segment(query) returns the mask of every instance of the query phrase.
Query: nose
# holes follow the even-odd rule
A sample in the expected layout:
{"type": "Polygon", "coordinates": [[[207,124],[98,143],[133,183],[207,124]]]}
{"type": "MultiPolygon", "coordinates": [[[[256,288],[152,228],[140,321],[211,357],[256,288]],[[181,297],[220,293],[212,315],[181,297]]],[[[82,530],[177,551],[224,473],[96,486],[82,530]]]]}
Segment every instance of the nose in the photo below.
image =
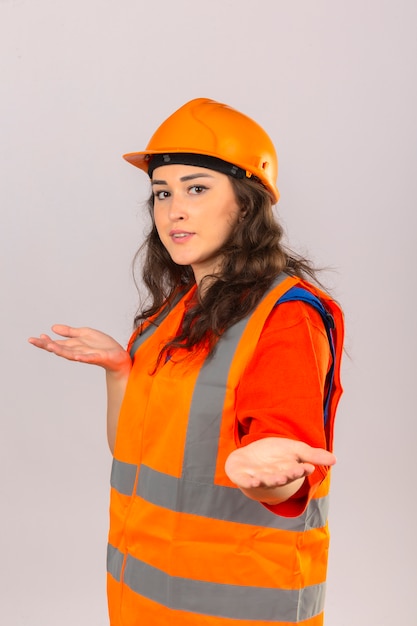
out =
{"type": "Polygon", "coordinates": [[[177,194],[172,193],[170,200],[169,211],[169,216],[170,220],[174,222],[179,220],[183,220],[187,218],[187,215],[185,207],[184,202],[177,194]]]}

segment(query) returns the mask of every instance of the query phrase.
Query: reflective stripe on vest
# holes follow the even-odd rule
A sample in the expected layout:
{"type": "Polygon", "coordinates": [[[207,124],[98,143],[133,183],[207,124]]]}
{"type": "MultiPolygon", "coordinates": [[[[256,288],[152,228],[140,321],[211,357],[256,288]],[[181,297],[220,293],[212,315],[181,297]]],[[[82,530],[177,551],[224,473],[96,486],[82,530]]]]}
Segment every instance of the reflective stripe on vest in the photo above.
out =
{"type": "MultiPolygon", "coordinates": [[[[322,528],[326,523],[328,511],[328,496],[312,500],[304,513],[298,517],[288,518],[275,515],[255,501],[249,499],[236,489],[217,485],[189,482],[159,472],[141,464],[139,479],[137,484],[136,495],[157,506],[176,512],[203,516],[209,518],[278,529],[298,532],[315,528],[322,528]]],[[[112,468],[111,486],[123,495],[133,496],[133,490],[136,479],[137,466],[114,460],[112,468]]]]}
{"type": "MultiPolygon", "coordinates": [[[[166,573],[128,555],[126,562],[122,581],[138,594],[174,610],[179,610],[211,616],[216,616],[229,619],[297,623],[311,618],[323,612],[325,595],[325,583],[295,590],[218,584],[168,576],[166,573]]],[[[109,546],[108,550],[107,565],[109,573],[120,583],[124,555],[115,548],[109,546]]]]}

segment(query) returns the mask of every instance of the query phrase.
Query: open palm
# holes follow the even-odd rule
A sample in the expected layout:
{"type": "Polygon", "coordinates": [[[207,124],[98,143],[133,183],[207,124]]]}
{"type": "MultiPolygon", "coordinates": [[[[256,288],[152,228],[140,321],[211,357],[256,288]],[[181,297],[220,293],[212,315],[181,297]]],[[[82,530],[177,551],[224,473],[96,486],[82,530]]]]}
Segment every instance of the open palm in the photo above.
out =
{"type": "Polygon", "coordinates": [[[269,437],[251,443],[232,452],[226,461],[225,469],[228,476],[240,489],[251,489],[260,487],[269,488],[280,487],[311,474],[317,465],[331,466],[336,462],[335,456],[326,450],[319,448],[314,448],[302,442],[285,438],[269,437]]]}
{"type": "Polygon", "coordinates": [[[100,366],[109,371],[129,370],[131,365],[131,360],[129,355],[123,347],[111,337],[100,331],[86,327],[78,328],[57,324],[52,327],[52,331],[65,339],[54,339],[46,334],[41,334],[38,338],[32,337],[28,340],[31,344],[66,359],[100,366]]]}

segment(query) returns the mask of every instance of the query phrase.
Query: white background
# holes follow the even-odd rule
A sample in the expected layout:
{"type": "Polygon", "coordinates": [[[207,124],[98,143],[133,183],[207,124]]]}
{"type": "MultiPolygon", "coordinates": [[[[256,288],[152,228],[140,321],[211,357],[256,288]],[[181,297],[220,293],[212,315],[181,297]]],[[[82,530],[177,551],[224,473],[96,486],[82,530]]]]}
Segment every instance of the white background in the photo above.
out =
{"type": "Polygon", "coordinates": [[[126,343],[137,301],[129,266],[146,228],[142,203],[149,192],[145,175],[122,160],[121,153],[143,149],[154,130],[171,112],[193,97],[209,97],[226,103],[257,119],[274,139],[280,159],[280,212],[293,247],[334,270],[323,275],[346,311],[348,356],[344,364],[345,393],[338,416],[331,514],[332,538],[326,613],[326,626],[385,626],[417,624],[415,554],[416,331],[414,321],[416,228],[414,212],[417,183],[416,113],[417,5],[414,0],[287,0],[206,0],[144,1],[136,0],[0,0],[0,165],[1,343],[0,620],[8,626],[96,626],[106,625],[105,560],[110,455],[106,447],[104,372],[60,360],[27,344],[26,337],[46,331],[55,322],[98,327],[126,343]]]}

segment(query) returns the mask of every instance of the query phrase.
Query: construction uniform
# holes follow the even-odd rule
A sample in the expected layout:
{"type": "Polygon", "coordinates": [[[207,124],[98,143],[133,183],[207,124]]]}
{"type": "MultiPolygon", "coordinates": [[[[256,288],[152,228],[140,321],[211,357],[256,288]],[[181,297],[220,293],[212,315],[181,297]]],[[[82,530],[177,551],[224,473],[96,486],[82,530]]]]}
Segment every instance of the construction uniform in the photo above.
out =
{"type": "Polygon", "coordinates": [[[133,366],[120,413],[111,480],[110,528],[108,552],[108,595],[111,626],[285,626],[292,624],[315,626],[322,625],[329,534],[327,524],[329,469],[319,466],[292,498],[272,507],[247,498],[228,478],[223,467],[229,454],[238,447],[267,436],[287,437],[332,450],[334,416],[341,391],[339,372],[343,337],[343,321],[339,307],[325,294],[300,279],[281,275],[251,314],[227,330],[219,340],[213,355],[208,358],[204,350],[193,353],[178,349],[156,367],[157,357],[162,347],[176,335],[193,292],[189,292],[150,323],[145,323],[132,339],[133,366]],[[281,296],[296,285],[319,297],[333,321],[333,356],[320,314],[308,304],[299,301],[276,305],[281,296]],[[326,423],[322,420],[327,391],[326,423]],[[332,365],[331,390],[328,373],[332,365]]]}

